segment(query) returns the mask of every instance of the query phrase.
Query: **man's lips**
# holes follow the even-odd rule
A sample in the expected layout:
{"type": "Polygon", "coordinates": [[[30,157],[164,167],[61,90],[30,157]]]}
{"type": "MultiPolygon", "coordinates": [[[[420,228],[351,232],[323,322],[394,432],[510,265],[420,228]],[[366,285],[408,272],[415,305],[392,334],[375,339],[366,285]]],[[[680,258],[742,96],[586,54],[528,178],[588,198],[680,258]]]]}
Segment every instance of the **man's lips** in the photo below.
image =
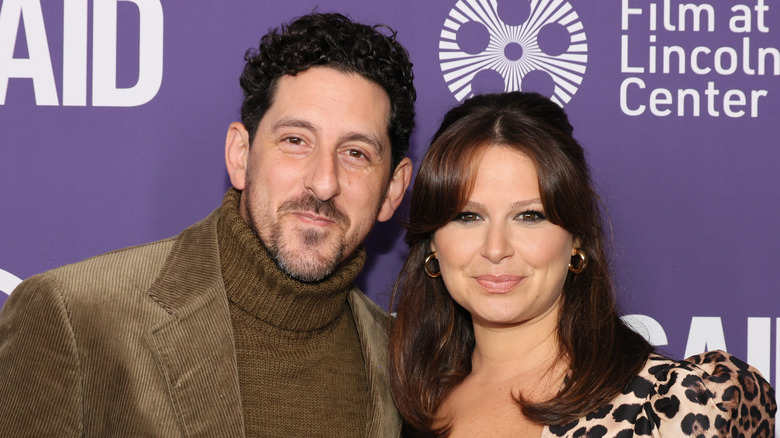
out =
{"type": "Polygon", "coordinates": [[[326,216],[319,215],[315,213],[309,212],[304,212],[299,211],[291,213],[295,216],[300,220],[305,223],[317,226],[325,227],[331,225],[335,222],[333,219],[326,216]]]}
{"type": "Polygon", "coordinates": [[[512,275],[483,275],[475,278],[476,280],[487,292],[495,294],[501,294],[506,293],[512,290],[522,281],[524,277],[512,275]]]}

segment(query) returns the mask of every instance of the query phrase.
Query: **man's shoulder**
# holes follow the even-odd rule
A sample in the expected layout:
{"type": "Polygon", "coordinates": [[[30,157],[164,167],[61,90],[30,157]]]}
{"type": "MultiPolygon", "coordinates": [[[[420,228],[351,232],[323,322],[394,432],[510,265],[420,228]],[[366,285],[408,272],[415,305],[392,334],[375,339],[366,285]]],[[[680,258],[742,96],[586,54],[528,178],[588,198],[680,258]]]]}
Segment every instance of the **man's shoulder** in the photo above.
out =
{"type": "Polygon", "coordinates": [[[128,278],[142,276],[154,276],[154,272],[159,270],[175,244],[177,237],[174,236],[161,240],[119,249],[98,255],[73,263],[54,268],[30,278],[31,280],[37,277],[47,277],[63,281],[93,282],[112,277],[128,278]]]}
{"type": "Polygon", "coordinates": [[[184,235],[202,232],[213,227],[217,217],[216,212],[212,214],[188,227],[178,234],[170,237],[150,242],[118,249],[101,254],[73,263],[54,268],[38,275],[52,276],[56,278],[82,278],[87,281],[90,277],[116,276],[121,277],[134,277],[154,274],[148,271],[158,271],[184,235]]]}
{"type": "Polygon", "coordinates": [[[34,288],[57,289],[60,294],[83,298],[91,296],[107,299],[113,294],[121,294],[129,290],[147,290],[160,274],[173,253],[180,247],[185,236],[204,232],[203,230],[213,227],[214,214],[187,228],[178,235],[155,241],[119,249],[101,254],[73,263],[54,268],[26,279],[16,289],[21,290],[34,288]]]}
{"type": "Polygon", "coordinates": [[[361,341],[365,348],[366,344],[371,344],[376,348],[383,350],[387,350],[388,334],[387,329],[389,321],[388,313],[363,293],[358,287],[354,286],[348,296],[348,300],[352,313],[361,341]]]}
{"type": "Polygon", "coordinates": [[[348,300],[355,319],[363,321],[370,321],[376,324],[380,324],[382,327],[386,327],[389,317],[387,312],[363,293],[357,286],[354,285],[348,296],[348,300]]]}

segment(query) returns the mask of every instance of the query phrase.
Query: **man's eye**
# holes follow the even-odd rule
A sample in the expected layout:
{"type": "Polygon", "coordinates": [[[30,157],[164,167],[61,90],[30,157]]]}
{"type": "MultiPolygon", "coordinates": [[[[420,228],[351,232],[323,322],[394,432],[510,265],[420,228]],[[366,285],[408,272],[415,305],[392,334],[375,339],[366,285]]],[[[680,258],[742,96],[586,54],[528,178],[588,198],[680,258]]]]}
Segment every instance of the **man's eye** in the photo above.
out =
{"type": "Polygon", "coordinates": [[[454,221],[465,223],[469,223],[474,222],[480,219],[480,217],[478,214],[471,212],[462,212],[455,217],[454,221]]]}
{"type": "Polygon", "coordinates": [[[365,155],[362,151],[355,149],[351,149],[347,151],[347,153],[351,158],[362,159],[367,158],[366,153],[365,155]]]}
{"type": "Polygon", "coordinates": [[[304,140],[298,137],[288,137],[283,140],[294,145],[300,145],[304,144],[304,140]]]}

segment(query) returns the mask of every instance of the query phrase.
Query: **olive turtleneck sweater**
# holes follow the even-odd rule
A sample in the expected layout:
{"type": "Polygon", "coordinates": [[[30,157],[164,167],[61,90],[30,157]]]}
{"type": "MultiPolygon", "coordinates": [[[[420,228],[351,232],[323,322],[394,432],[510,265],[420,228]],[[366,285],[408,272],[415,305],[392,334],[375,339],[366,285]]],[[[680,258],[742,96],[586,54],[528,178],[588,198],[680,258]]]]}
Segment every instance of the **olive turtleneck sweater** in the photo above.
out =
{"type": "Polygon", "coordinates": [[[368,394],[362,351],[347,297],[353,281],[365,263],[365,251],[361,249],[342,267],[324,280],[314,283],[299,282],[280,271],[252,230],[238,213],[240,192],[230,188],[223,201],[222,213],[218,223],[218,237],[221,268],[228,298],[234,334],[246,436],[305,437],[323,436],[358,437],[365,436],[367,416],[368,394]]]}

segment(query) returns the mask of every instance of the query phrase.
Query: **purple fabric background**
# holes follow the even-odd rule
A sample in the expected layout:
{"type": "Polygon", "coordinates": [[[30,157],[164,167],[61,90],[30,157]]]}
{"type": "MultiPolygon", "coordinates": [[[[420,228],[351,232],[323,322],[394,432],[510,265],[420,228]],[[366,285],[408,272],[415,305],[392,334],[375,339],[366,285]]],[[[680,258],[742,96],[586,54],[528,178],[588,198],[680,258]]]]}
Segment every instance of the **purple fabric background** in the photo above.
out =
{"type": "MultiPolygon", "coordinates": [[[[655,73],[628,73],[621,71],[621,37],[628,35],[628,66],[647,66],[649,46],[678,46],[690,52],[695,46],[732,47],[740,54],[744,37],[750,39],[753,68],[758,47],[777,47],[780,40],[780,6],[770,1],[760,30],[755,9],[763,1],[709,2],[715,12],[715,31],[693,31],[690,18],[685,31],[663,29],[664,2],[566,0],[578,14],[588,41],[586,71],[576,93],[565,106],[587,154],[614,228],[614,262],[619,298],[625,313],[646,315],[659,323],[667,339],[663,349],[673,356],[694,353],[698,345],[723,348],[755,364],[773,382],[776,375],[780,305],[778,282],[780,230],[774,221],[780,211],[779,135],[780,77],[770,55],[765,74],[745,74],[741,66],[732,74],[679,72],[655,73]],[[656,116],[649,112],[633,117],[621,110],[621,83],[630,77],[643,79],[647,89],[628,88],[628,105],[647,104],[652,89],[696,88],[702,92],[703,109],[699,117],[674,115],[656,116]],[[707,114],[705,90],[709,81],[720,91],[717,107],[727,89],[768,91],[758,102],[758,117],[707,114]],[[752,11],[752,33],[735,33],[728,29],[733,5],[744,5],[752,11]],[[624,5],[645,10],[628,18],[629,29],[621,29],[621,10],[624,5]],[[649,5],[656,5],[659,21],[655,32],[649,28],[649,5]],[[716,343],[721,326],[725,345],[716,343]]],[[[409,1],[292,0],[287,2],[229,0],[203,3],[143,1],[162,4],[164,19],[162,84],[150,102],[133,107],[98,107],[91,105],[93,2],[83,0],[89,7],[86,106],[62,106],[63,40],[63,2],[40,2],[60,105],[36,106],[32,80],[11,77],[0,114],[0,305],[9,293],[9,273],[20,278],[110,250],[174,235],[218,206],[228,185],[223,156],[224,136],[229,123],[238,119],[241,94],[238,84],[244,50],[255,46],[267,29],[318,7],[320,11],[339,11],[363,22],[391,24],[410,52],[415,65],[418,121],[410,156],[417,162],[446,108],[458,103],[445,82],[439,62],[439,36],[457,0],[409,1]]],[[[397,223],[379,224],[368,239],[369,263],[359,283],[371,298],[387,307],[390,288],[406,252],[397,223]]],[[[139,77],[139,8],[131,1],[118,2],[117,86],[132,87],[139,77]]],[[[473,23],[463,26],[456,39],[461,48],[478,51],[486,42],[486,31],[473,23]]],[[[502,21],[520,25],[530,6],[523,0],[498,2],[502,21]]],[[[546,50],[566,50],[566,28],[551,26],[546,38],[546,50]]],[[[473,81],[478,90],[501,90],[500,75],[485,73],[473,81]]],[[[549,93],[553,82],[545,75],[529,75],[527,85],[549,93]]],[[[15,36],[14,59],[28,56],[23,25],[15,36]]],[[[679,2],[673,0],[671,17],[677,21],[679,2]]],[[[506,50],[507,56],[518,58],[517,46],[506,50]]],[[[11,0],[3,0],[0,7],[4,15],[11,0]]],[[[701,62],[711,66],[712,53],[701,62]]]]}

